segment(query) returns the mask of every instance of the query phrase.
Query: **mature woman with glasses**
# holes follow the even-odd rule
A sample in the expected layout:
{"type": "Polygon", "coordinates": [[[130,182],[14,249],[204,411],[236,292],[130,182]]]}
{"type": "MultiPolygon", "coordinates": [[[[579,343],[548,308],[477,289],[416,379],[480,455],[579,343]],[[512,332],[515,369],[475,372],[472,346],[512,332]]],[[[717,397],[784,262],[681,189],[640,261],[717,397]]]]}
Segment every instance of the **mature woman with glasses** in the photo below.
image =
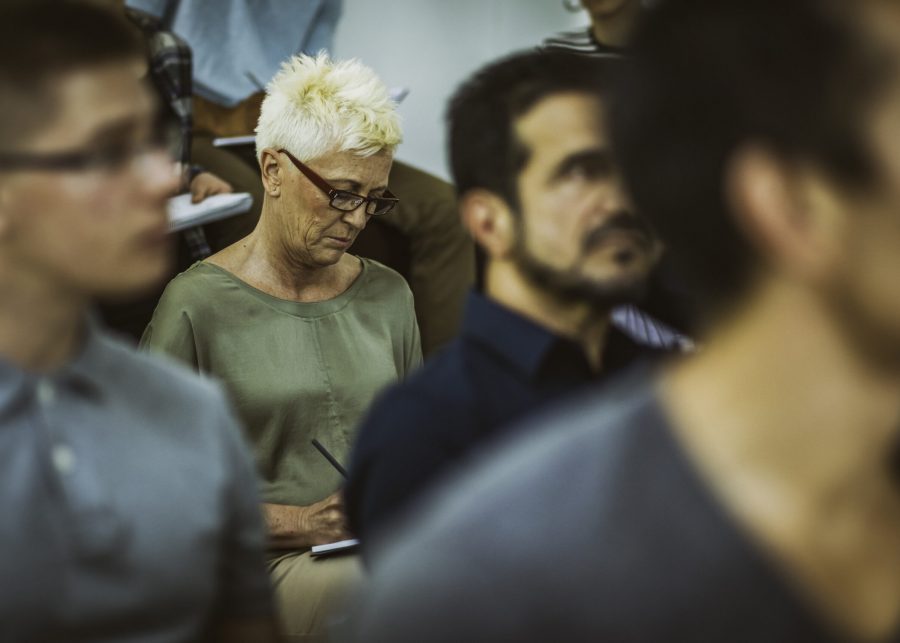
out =
{"type": "Polygon", "coordinates": [[[331,605],[357,571],[355,555],[311,560],[309,547],[348,538],[339,490],[343,479],[310,442],[315,439],[340,461],[345,461],[359,419],[380,389],[401,378],[422,361],[411,292],[401,276],[380,264],[346,253],[371,216],[386,215],[398,201],[387,189],[393,152],[402,137],[395,108],[384,87],[371,70],[354,61],[332,62],[324,57],[298,56],[287,62],[269,85],[257,129],[257,151],[265,194],[260,221],[252,234],[179,275],[169,284],[142,339],[142,344],[168,353],[225,382],[256,453],[272,550],[269,564],[290,636],[320,633],[331,605]]]}

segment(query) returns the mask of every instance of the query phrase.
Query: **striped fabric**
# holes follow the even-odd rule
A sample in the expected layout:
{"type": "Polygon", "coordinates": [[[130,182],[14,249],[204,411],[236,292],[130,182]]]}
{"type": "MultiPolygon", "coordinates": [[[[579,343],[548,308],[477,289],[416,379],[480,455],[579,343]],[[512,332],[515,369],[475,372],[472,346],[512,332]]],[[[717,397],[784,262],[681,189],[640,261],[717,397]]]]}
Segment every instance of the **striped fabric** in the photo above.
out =
{"type": "Polygon", "coordinates": [[[656,348],[686,352],[694,350],[695,346],[694,341],[632,305],[625,305],[613,310],[611,320],[614,326],[633,340],[641,344],[656,348]]]}
{"type": "Polygon", "coordinates": [[[607,45],[599,43],[594,37],[590,27],[586,27],[578,30],[562,32],[544,40],[539,49],[547,51],[563,51],[597,57],[616,56],[621,56],[625,54],[624,48],[607,45]]]}

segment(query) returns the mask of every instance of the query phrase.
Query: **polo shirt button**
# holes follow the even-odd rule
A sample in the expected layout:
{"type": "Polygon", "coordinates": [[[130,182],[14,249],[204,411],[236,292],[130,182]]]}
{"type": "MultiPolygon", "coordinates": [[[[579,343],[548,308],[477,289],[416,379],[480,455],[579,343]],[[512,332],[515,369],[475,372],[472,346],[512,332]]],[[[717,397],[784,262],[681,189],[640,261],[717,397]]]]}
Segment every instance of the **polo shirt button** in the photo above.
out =
{"type": "Polygon", "coordinates": [[[36,393],[38,402],[43,406],[49,406],[55,401],[56,393],[54,386],[50,381],[43,379],[37,383],[36,393]]]}
{"type": "Polygon", "coordinates": [[[72,473],[76,465],[76,458],[71,448],[66,445],[58,444],[53,447],[51,455],[53,464],[59,474],[66,475],[72,473]]]}

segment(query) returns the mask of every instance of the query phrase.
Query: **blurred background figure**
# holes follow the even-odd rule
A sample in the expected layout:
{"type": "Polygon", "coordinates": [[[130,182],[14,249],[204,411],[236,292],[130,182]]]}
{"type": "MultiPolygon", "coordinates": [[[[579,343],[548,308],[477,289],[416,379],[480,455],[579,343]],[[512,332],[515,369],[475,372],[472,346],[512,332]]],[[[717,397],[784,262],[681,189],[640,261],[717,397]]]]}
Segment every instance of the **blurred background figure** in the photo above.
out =
{"type": "Polygon", "coordinates": [[[164,203],[179,183],[158,122],[158,105],[144,81],[147,68],[139,35],[120,16],[85,4],[59,1],[6,4],[0,9],[0,309],[0,502],[8,514],[0,527],[0,637],[12,641],[122,641],[173,640],[274,641],[274,607],[263,561],[264,530],[259,512],[254,467],[219,388],[182,370],[135,352],[108,336],[90,315],[90,302],[97,297],[122,297],[150,288],[166,274],[170,258],[164,203]]]}
{"type": "Polygon", "coordinates": [[[310,442],[316,438],[340,461],[345,462],[359,419],[381,388],[402,378],[422,362],[411,292],[400,275],[376,262],[346,253],[372,216],[384,216],[398,203],[387,187],[394,149],[401,140],[399,121],[386,89],[371,70],[354,61],[331,62],[325,55],[290,58],[269,86],[255,137],[265,192],[260,222],[249,236],[188,269],[169,284],[141,342],[143,346],[169,354],[224,382],[249,433],[261,478],[271,546],[269,566],[290,636],[321,636],[334,604],[359,571],[354,555],[315,561],[309,547],[348,537],[337,473],[310,442]]]}
{"type": "MultiPolygon", "coordinates": [[[[257,216],[261,206],[262,192],[258,174],[226,152],[212,148],[200,150],[204,164],[198,164],[193,142],[194,114],[192,95],[192,53],[190,47],[174,33],[167,31],[157,17],[139,10],[125,7],[125,0],[89,0],[94,4],[124,13],[128,20],[138,27],[144,40],[148,63],[148,76],[161,104],[159,118],[177,132],[168,143],[174,159],[178,162],[182,180],[175,192],[190,192],[192,202],[198,203],[210,196],[231,192],[235,189],[251,194],[254,202],[247,216],[257,216]]],[[[103,319],[111,328],[138,341],[162,292],[161,287],[135,297],[103,301],[100,310],[103,319]]],[[[196,261],[207,257],[212,252],[204,226],[192,226],[175,235],[176,259],[168,274],[169,279],[196,261]]]]}
{"type": "MultiPolygon", "coordinates": [[[[269,80],[275,76],[284,60],[298,53],[314,54],[331,48],[335,29],[340,18],[343,0],[311,0],[296,3],[273,0],[258,0],[251,2],[236,0],[193,0],[187,3],[176,0],[124,0],[128,6],[158,17],[161,21],[189,43],[193,51],[195,92],[200,99],[225,108],[235,107],[253,95],[258,95],[257,106],[262,102],[261,94],[269,80]],[[227,33],[228,43],[222,40],[227,33]]],[[[256,125],[256,120],[233,124],[235,133],[251,133],[256,125]]]]}
{"type": "Polygon", "coordinates": [[[622,62],[615,59],[598,60],[569,53],[528,50],[482,68],[457,91],[448,109],[450,155],[464,225],[486,255],[484,292],[470,294],[461,335],[420,372],[382,396],[364,421],[353,455],[346,495],[351,526],[369,553],[368,542],[441,479],[529,415],[590,383],[598,383],[639,361],[663,355],[661,348],[631,338],[609,319],[613,308],[638,298],[661,248],[648,224],[634,212],[624,191],[605,128],[605,103],[611,78],[622,62]]]}
{"type": "Polygon", "coordinates": [[[546,39],[542,45],[547,49],[562,50],[587,55],[618,55],[626,51],[643,10],[644,0],[582,0],[578,1],[564,0],[565,6],[573,11],[586,10],[590,18],[590,24],[585,28],[567,31],[546,39]]]}
{"type": "Polygon", "coordinates": [[[850,3],[815,0],[666,0],[646,14],[634,43],[634,58],[612,103],[612,136],[638,210],[651,218],[691,286],[702,315],[704,349],[649,378],[641,374],[534,427],[537,433],[455,485],[378,564],[358,621],[358,641],[734,641],[753,642],[890,641],[900,629],[900,497],[896,468],[900,407],[900,161],[895,143],[900,132],[900,5],[873,0],[850,3]]]}

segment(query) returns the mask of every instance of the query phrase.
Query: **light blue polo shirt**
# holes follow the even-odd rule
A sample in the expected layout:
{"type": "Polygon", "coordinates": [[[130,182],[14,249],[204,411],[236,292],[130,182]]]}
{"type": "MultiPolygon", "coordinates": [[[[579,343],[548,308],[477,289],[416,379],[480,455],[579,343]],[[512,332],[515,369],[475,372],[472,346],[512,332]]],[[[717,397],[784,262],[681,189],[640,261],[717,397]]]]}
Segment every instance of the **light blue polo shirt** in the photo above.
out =
{"type": "Polygon", "coordinates": [[[126,5],[161,18],[166,29],[171,30],[186,41],[193,51],[194,93],[226,107],[232,107],[252,94],[262,91],[287,58],[298,53],[314,54],[332,47],[333,36],[342,11],[343,0],[193,0],[182,2],[175,0],[127,0],[126,5]]]}
{"type": "Polygon", "coordinates": [[[257,494],[255,473],[236,424],[217,386],[156,357],[139,354],[90,325],[81,352],[71,363],[50,376],[29,374],[0,357],[0,565],[0,641],[185,641],[198,639],[221,617],[254,617],[272,614],[271,590],[263,562],[264,533],[257,494]]]}

